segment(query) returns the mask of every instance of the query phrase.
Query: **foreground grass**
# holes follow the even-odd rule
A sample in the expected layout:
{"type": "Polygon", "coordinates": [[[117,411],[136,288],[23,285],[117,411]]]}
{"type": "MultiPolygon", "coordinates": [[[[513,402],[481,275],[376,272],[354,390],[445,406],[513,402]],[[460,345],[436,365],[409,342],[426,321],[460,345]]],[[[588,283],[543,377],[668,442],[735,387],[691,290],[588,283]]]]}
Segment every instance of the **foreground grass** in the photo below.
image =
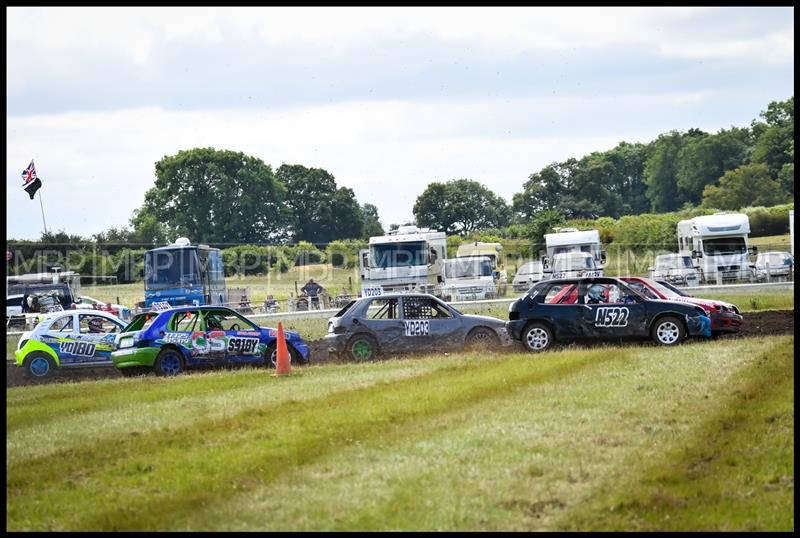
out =
{"type": "MultiPolygon", "coordinates": [[[[774,519],[729,518],[727,513],[699,510],[687,516],[685,528],[793,529],[793,492],[783,477],[793,477],[793,401],[792,336],[681,345],[677,348],[621,347],[561,351],[542,355],[481,356],[470,354],[388,361],[363,365],[333,365],[300,369],[290,378],[271,378],[262,370],[205,373],[174,379],[141,378],[7,389],[7,530],[181,530],[558,529],[571,521],[594,521],[587,502],[620,493],[631,484],[643,484],[639,505],[625,503],[636,517],[647,518],[648,480],[657,471],[681,484],[691,481],[678,468],[686,446],[703,447],[710,434],[723,435],[713,449],[726,464],[706,475],[709,483],[725,485],[718,495],[738,496],[745,479],[754,490],[771,484],[770,498],[753,497],[752,503],[769,502],[774,519]],[[756,411],[777,417],[771,422],[747,419],[719,422],[739,392],[756,411]],[[783,386],[763,381],[785,377],[783,386]]],[[[615,528],[616,521],[601,519],[576,528],[615,528]]],[[[606,504],[599,502],[596,515],[604,515],[606,504]]]]}

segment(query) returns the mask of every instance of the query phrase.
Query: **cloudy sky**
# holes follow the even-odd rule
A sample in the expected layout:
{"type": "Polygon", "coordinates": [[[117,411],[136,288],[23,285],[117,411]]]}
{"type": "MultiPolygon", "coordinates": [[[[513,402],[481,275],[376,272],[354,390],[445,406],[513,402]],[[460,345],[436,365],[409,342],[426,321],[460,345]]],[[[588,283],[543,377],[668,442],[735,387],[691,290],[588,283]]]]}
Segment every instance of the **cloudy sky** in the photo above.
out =
{"type": "Polygon", "coordinates": [[[476,179],[509,201],[531,173],[552,162],[611,148],[622,140],[646,142],[669,130],[696,127],[709,131],[749,124],[769,102],[793,96],[794,8],[329,8],[7,8],[7,237],[37,239],[43,230],[39,201],[31,201],[21,187],[21,173],[33,157],[43,183],[42,198],[48,228],[87,236],[126,223],[154,181],[154,162],[183,149],[208,146],[250,153],[276,168],[284,163],[324,168],[356,193],[359,202],[376,204],[384,226],[412,219],[412,204],[429,182],[463,178],[476,179]]]}

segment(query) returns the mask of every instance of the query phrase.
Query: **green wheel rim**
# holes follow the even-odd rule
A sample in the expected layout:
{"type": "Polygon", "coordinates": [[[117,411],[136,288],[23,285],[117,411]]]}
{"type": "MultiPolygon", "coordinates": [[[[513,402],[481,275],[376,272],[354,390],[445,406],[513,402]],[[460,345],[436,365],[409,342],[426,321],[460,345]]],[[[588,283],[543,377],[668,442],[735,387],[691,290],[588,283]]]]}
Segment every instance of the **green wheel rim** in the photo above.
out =
{"type": "Polygon", "coordinates": [[[353,346],[353,354],[356,358],[361,360],[370,358],[372,354],[372,347],[369,341],[365,340],[358,340],[353,346]]]}

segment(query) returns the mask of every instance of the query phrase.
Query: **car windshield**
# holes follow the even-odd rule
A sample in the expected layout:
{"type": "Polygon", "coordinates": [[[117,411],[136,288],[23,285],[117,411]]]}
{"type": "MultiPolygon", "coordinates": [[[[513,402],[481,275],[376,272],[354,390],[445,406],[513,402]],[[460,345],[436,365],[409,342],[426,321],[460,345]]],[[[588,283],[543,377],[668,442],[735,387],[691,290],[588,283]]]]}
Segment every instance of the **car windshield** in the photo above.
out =
{"type": "Polygon", "coordinates": [[[427,264],[427,251],[425,242],[405,242],[401,243],[396,243],[373,245],[371,248],[371,258],[373,266],[378,268],[399,267],[404,267],[427,264]]]}
{"type": "Polygon", "coordinates": [[[556,256],[554,261],[553,270],[554,272],[567,271],[579,269],[594,269],[596,268],[594,260],[591,256],[584,256],[568,254],[564,256],[556,256]]]}
{"type": "Polygon", "coordinates": [[[746,253],[746,243],[744,237],[728,237],[726,238],[705,239],[703,243],[705,254],[710,255],[735,254],[746,253]]]}
{"type": "Polygon", "coordinates": [[[472,278],[492,276],[492,266],[491,261],[487,258],[482,259],[476,258],[454,258],[446,261],[445,273],[447,278],[472,278]]]}

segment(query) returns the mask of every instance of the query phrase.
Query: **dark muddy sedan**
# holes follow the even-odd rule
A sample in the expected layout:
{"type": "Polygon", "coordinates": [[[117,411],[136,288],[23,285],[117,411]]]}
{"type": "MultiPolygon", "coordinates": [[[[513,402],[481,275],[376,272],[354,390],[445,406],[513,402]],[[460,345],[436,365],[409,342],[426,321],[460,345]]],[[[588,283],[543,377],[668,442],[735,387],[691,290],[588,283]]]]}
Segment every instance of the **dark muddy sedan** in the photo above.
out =
{"type": "Polygon", "coordinates": [[[372,360],[379,354],[424,351],[435,351],[462,347],[491,348],[511,344],[504,321],[490,317],[464,314],[430,294],[389,294],[375,297],[366,297],[351,302],[328,321],[328,333],[325,338],[329,352],[360,361],[372,360]]]}

